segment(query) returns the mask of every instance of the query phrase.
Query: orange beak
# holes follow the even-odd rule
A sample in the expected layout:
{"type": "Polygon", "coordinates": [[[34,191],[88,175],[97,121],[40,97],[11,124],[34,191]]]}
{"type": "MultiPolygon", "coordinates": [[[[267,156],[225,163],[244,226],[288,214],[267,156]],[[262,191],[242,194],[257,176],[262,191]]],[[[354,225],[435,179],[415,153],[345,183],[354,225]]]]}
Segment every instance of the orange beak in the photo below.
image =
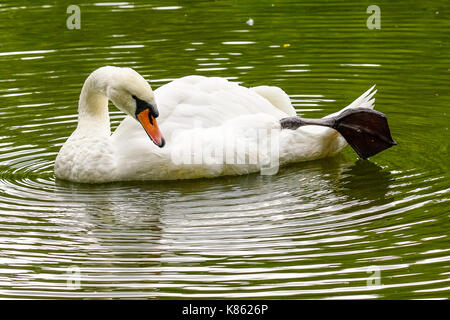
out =
{"type": "Polygon", "coordinates": [[[156,145],[162,148],[165,144],[165,141],[158,127],[156,120],[153,116],[154,115],[149,114],[149,109],[145,109],[137,115],[137,118],[143,127],[146,132],[153,142],[156,145]]]}

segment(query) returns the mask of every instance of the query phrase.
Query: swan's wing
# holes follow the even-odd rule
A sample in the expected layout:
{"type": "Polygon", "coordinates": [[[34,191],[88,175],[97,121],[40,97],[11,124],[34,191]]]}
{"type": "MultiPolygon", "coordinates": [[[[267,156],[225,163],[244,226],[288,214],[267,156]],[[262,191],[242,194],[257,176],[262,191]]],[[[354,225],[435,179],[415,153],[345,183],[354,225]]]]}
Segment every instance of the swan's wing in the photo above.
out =
{"type": "Polygon", "coordinates": [[[196,126],[209,127],[215,127],[223,124],[231,119],[250,114],[264,113],[280,119],[289,115],[289,114],[275,106],[267,99],[255,91],[241,86],[225,79],[216,77],[190,76],[178,79],[155,90],[155,95],[157,104],[160,111],[160,123],[170,127],[165,130],[171,130],[170,126],[174,126],[178,129],[183,128],[191,128],[196,126]]]}

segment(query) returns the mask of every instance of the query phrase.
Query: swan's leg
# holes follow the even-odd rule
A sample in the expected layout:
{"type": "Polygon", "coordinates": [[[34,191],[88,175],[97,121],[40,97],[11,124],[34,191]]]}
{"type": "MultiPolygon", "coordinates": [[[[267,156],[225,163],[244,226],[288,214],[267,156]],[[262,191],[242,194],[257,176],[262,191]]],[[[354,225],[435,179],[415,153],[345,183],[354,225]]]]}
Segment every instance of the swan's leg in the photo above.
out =
{"type": "Polygon", "coordinates": [[[298,117],[288,117],[280,120],[281,129],[288,129],[295,130],[301,126],[310,125],[315,125],[328,127],[334,129],[340,133],[360,157],[365,159],[397,144],[392,138],[386,116],[380,112],[366,108],[357,108],[353,109],[346,109],[338,115],[333,117],[318,119],[306,119],[298,117]]]}

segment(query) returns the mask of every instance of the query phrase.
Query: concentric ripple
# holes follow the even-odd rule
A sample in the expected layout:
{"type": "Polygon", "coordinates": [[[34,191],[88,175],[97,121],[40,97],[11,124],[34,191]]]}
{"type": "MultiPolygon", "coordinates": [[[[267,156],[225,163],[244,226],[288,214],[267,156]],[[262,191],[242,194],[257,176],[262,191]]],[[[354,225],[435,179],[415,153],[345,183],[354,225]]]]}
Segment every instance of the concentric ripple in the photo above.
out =
{"type": "MultiPolygon", "coordinates": [[[[363,299],[448,298],[450,283],[449,206],[450,202],[448,112],[448,35],[437,31],[448,30],[450,20],[444,17],[446,5],[405,9],[400,3],[383,6],[382,33],[366,29],[366,8],[342,2],[277,3],[222,1],[218,3],[196,3],[160,2],[80,3],[84,15],[81,31],[62,30],[65,8],[51,5],[27,7],[12,1],[0,6],[1,47],[0,100],[0,298],[359,298],[363,299]],[[195,74],[224,77],[247,86],[276,85],[285,88],[300,116],[319,117],[340,109],[375,83],[378,88],[376,108],[388,115],[392,132],[399,145],[367,161],[359,160],[349,148],[337,157],[285,167],[275,176],[253,175],[191,181],[118,183],[88,186],[55,180],[52,168],[57,152],[77,124],[76,107],[81,85],[89,72],[104,64],[131,66],[147,78],[154,89],[182,75],[195,74]],[[40,15],[39,23],[28,17],[40,15]],[[127,24],[116,22],[126,17],[127,24]],[[245,23],[251,17],[255,24],[245,23]]],[[[115,128],[124,116],[111,107],[111,125],[115,128]]]]}

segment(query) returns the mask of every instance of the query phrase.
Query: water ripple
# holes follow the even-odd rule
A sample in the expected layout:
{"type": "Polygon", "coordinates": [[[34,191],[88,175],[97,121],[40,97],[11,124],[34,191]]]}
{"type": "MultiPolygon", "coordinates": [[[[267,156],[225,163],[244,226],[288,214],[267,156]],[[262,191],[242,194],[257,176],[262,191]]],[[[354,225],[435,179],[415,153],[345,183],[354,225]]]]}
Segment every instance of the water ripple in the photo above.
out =
{"type": "MultiPolygon", "coordinates": [[[[48,12],[44,19],[53,19],[53,7],[0,6],[0,15],[24,22],[14,30],[3,26],[0,60],[7,68],[1,71],[0,150],[0,298],[304,298],[345,299],[448,298],[449,280],[448,210],[450,189],[448,170],[448,134],[447,103],[441,98],[447,93],[448,62],[433,44],[444,43],[439,33],[421,26],[435,15],[404,23],[405,8],[390,12],[400,20],[395,28],[388,14],[382,34],[364,31],[365,11],[349,3],[298,3],[294,1],[268,7],[262,2],[249,7],[243,4],[192,4],[184,6],[170,6],[160,1],[150,5],[136,1],[86,3],[82,5],[104,23],[100,28],[86,15],[83,33],[69,35],[60,30],[35,31],[34,20],[25,18],[26,12],[48,12]],[[247,86],[278,85],[285,89],[299,115],[320,117],[345,106],[374,83],[378,84],[377,107],[388,115],[399,146],[368,161],[358,160],[350,149],[333,158],[288,166],[272,177],[255,175],[175,182],[117,183],[89,186],[54,180],[53,163],[59,148],[77,124],[76,106],[82,83],[91,70],[105,64],[131,66],[145,76],[155,88],[180,76],[195,73],[212,76],[222,76],[247,86]],[[37,37],[25,46],[20,43],[24,29],[37,37]],[[121,14],[127,15],[128,25],[115,23],[121,14]],[[370,283],[370,276],[379,273],[380,284],[370,283]],[[250,28],[246,23],[250,12],[254,23],[250,28]],[[152,18],[142,23],[141,12],[152,18]]],[[[111,108],[112,127],[116,128],[124,116],[111,108]]],[[[439,20],[441,30],[448,26],[447,22],[439,20]]]]}

